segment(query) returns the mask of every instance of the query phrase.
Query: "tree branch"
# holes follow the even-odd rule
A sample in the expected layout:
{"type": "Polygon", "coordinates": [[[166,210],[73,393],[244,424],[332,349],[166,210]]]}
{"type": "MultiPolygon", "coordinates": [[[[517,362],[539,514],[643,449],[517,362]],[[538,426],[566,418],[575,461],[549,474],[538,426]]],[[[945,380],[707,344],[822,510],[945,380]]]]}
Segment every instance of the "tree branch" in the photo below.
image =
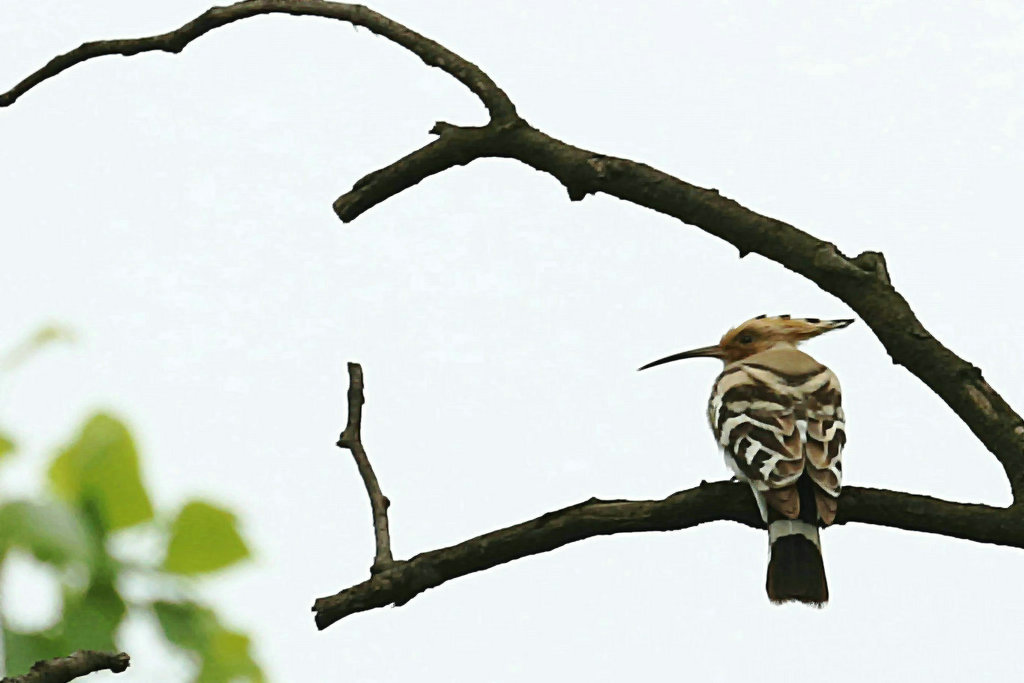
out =
{"type": "Polygon", "coordinates": [[[375,574],[385,570],[393,564],[387,512],[390,502],[383,494],[361,441],[361,415],[364,402],[362,367],[358,364],[350,362],[348,368],[350,383],[347,396],[348,402],[348,418],[346,427],[339,437],[337,444],[340,448],[348,449],[352,454],[370,499],[375,537],[375,558],[370,572],[375,574]]]}
{"type": "Polygon", "coordinates": [[[299,16],[315,16],[339,20],[363,27],[413,52],[427,65],[439,68],[454,77],[476,95],[487,108],[492,120],[508,120],[516,117],[515,107],[506,94],[478,67],[437,43],[380,14],[360,5],[319,0],[245,0],[231,5],[212,8],[175,30],[162,34],[135,39],[88,41],[72,51],[58,56],[0,96],[0,107],[9,106],[33,87],[77,64],[97,57],[117,54],[128,56],[151,51],[179,53],[190,43],[212,30],[240,20],[259,15],[277,13],[299,16]]]}
{"type": "Polygon", "coordinates": [[[116,674],[126,670],[130,663],[130,656],[124,652],[113,653],[85,650],[79,650],[66,657],[37,661],[26,674],[3,678],[0,683],[66,683],[75,679],[98,671],[109,670],[116,674]]]}
{"type": "MultiPolygon", "coordinates": [[[[321,630],[350,614],[391,605],[403,605],[424,591],[460,577],[524,557],[547,552],[567,544],[598,536],[630,532],[675,531],[717,520],[733,521],[755,528],[765,528],[746,484],[726,482],[703,483],[658,501],[589,500],[504,529],[497,530],[446,548],[421,553],[334,595],[316,600],[313,608],[317,625],[321,630]]],[[[845,487],[835,524],[864,523],[937,534],[979,542],[1024,548],[1024,512],[1019,508],[1000,508],[951,502],[921,495],[872,488],[845,487]]]]}

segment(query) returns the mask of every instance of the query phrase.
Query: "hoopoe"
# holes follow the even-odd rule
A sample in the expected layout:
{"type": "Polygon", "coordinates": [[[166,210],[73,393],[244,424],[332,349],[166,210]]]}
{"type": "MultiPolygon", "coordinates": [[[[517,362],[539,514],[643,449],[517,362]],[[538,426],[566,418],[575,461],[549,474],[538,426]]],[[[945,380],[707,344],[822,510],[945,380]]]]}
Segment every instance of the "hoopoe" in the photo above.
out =
{"type": "Polygon", "coordinates": [[[835,520],[842,479],[841,455],[846,436],[839,381],[831,370],[796,348],[799,343],[823,333],[850,325],[854,320],[796,319],[787,315],[772,317],[761,315],[728,331],[717,344],[671,355],[643,366],[641,370],[680,359],[709,356],[723,360],[724,369],[715,381],[706,414],[728,467],[751,487],[763,520],[768,525],[770,550],[766,587],[769,599],[775,603],[795,601],[821,606],[828,600],[828,590],[820,547],[819,526],[827,526],[835,520]]]}

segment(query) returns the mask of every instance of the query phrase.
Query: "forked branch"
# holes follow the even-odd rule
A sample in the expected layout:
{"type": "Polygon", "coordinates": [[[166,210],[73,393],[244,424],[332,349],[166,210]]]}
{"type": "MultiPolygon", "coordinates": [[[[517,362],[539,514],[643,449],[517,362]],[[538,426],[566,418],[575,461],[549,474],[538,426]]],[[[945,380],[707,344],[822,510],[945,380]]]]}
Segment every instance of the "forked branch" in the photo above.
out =
{"type": "MultiPolygon", "coordinates": [[[[524,557],[547,552],[567,544],[598,536],[630,532],[681,530],[707,522],[722,520],[737,522],[753,528],[764,528],[747,484],[724,482],[706,483],[657,501],[589,500],[504,529],[497,530],[445,548],[423,552],[334,595],[315,601],[316,625],[322,629],[351,614],[389,605],[403,605],[422,592],[448,581],[524,557]]],[[[943,535],[972,541],[1024,548],[1024,510],[955,503],[921,495],[872,488],[845,487],[836,524],[856,522],[943,535]]]]}

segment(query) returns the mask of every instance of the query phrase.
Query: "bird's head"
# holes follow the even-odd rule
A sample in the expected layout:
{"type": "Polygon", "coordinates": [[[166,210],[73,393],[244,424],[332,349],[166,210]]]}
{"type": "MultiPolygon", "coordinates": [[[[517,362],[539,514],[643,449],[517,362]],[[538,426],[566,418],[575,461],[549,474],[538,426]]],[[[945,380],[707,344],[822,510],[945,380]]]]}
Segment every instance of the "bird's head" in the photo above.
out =
{"type": "Polygon", "coordinates": [[[674,354],[647,364],[638,369],[642,370],[677,360],[698,357],[712,357],[721,359],[727,364],[741,360],[754,354],[779,346],[794,347],[801,342],[829,331],[846,327],[852,323],[853,319],[824,320],[813,318],[793,318],[788,315],[776,316],[763,315],[748,320],[725,333],[718,344],[674,354]]]}

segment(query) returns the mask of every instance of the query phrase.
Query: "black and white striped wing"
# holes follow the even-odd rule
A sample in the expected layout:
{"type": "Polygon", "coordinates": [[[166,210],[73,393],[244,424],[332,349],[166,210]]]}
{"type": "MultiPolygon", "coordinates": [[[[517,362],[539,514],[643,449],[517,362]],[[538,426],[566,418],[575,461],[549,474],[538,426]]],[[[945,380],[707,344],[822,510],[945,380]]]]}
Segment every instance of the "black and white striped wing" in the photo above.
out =
{"type": "MultiPolygon", "coordinates": [[[[709,405],[709,418],[715,436],[729,466],[741,480],[749,482],[755,491],[768,492],[773,506],[786,516],[795,517],[799,509],[798,497],[793,486],[804,470],[803,443],[797,417],[797,406],[792,395],[775,390],[771,384],[754,375],[743,365],[726,369],[716,380],[709,405]]],[[[759,496],[763,517],[766,512],[759,496]]]]}

